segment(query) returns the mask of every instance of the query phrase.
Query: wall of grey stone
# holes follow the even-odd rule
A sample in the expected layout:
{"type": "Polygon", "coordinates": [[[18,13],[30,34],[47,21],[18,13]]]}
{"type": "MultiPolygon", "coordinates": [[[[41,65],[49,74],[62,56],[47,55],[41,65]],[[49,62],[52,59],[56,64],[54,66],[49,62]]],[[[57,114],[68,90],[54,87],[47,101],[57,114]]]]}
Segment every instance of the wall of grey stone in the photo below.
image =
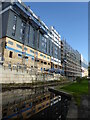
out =
{"type": "MultiPolygon", "coordinates": [[[[2,37],[6,36],[7,25],[8,21],[8,15],[9,11],[7,11],[3,13],[2,16],[2,25],[1,23],[0,27],[2,30],[2,36],[0,36],[1,39],[2,37]]],[[[1,33],[1,32],[0,31],[0,33],[1,33]]]]}
{"type": "Polygon", "coordinates": [[[49,73],[49,75],[45,74],[44,75],[40,73],[38,74],[37,75],[35,71],[31,71],[27,73],[27,71],[22,71],[24,72],[20,71],[13,70],[6,68],[5,68],[0,65],[0,83],[8,83],[6,84],[13,83],[31,83],[37,81],[35,80],[40,81],[45,81],[43,80],[47,81],[56,80],[60,80],[61,75],[55,74],[50,75],[49,73]]]}

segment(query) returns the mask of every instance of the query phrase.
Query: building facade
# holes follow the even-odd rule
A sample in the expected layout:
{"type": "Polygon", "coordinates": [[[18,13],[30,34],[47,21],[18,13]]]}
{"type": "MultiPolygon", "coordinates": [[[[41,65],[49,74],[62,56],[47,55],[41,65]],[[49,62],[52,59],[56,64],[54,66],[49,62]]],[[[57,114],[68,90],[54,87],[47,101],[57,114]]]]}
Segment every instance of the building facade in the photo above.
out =
{"type": "Polygon", "coordinates": [[[77,78],[75,77],[81,76],[81,55],[78,51],[73,49],[66,41],[67,40],[62,40],[62,45],[61,49],[62,53],[61,57],[62,63],[62,68],[64,71],[64,75],[68,77],[68,78],[72,80],[73,78],[73,80],[77,78]]]}
{"type": "Polygon", "coordinates": [[[38,17],[36,16],[32,10],[23,3],[19,2],[3,2],[2,5],[2,10],[0,14],[2,15],[2,34],[0,34],[0,46],[1,44],[0,51],[0,57],[2,58],[3,64],[3,65],[13,67],[13,66],[17,66],[21,68],[23,67],[26,68],[38,68],[36,69],[42,71],[49,70],[53,70],[55,73],[58,69],[59,70],[58,73],[61,73],[62,72],[64,76],[68,77],[70,79],[76,79],[77,76],[82,76],[81,69],[82,64],[81,63],[81,55],[78,51],[73,49],[66,41],[67,40],[61,40],[61,36],[60,35],[55,29],[53,26],[49,27],[47,27],[43,21],[38,17]]]}
{"type": "Polygon", "coordinates": [[[4,64],[11,64],[11,66],[19,65],[20,67],[23,65],[27,67],[37,68],[42,71],[43,70],[49,69],[53,67],[53,68],[57,68],[61,69],[61,57],[60,53],[61,49],[60,42],[61,42],[60,35],[57,34],[56,30],[52,29],[48,30],[50,29],[45,25],[45,23],[38,18],[29,7],[26,6],[22,3],[16,2],[14,3],[3,3],[2,6],[2,27],[3,25],[2,32],[2,36],[0,40],[2,45],[3,45],[3,56],[4,64]],[[57,39],[57,45],[55,41],[55,40],[56,39],[57,39]],[[57,35],[55,36],[55,31],[57,35]],[[54,30],[54,32],[51,31],[54,30]],[[53,37],[54,35],[55,37],[53,37]],[[57,38],[55,38],[56,36],[57,38]],[[59,46],[58,44],[59,42],[59,46]]]}

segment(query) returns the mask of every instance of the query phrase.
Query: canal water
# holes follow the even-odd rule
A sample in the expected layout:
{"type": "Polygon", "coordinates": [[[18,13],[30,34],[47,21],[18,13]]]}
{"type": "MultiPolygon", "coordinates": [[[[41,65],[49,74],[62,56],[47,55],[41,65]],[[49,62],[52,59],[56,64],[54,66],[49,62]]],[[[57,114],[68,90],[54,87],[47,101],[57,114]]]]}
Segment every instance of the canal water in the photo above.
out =
{"type": "MultiPolygon", "coordinates": [[[[41,95],[42,93],[43,95],[43,96],[48,93],[50,93],[54,95],[56,94],[54,93],[52,93],[46,89],[43,92],[43,89],[39,89],[37,92],[37,90],[27,89],[16,89],[14,90],[6,91],[2,92],[2,108],[3,118],[7,118],[6,116],[8,115],[7,112],[13,108],[13,105],[18,103],[22,101],[26,101],[33,98],[32,96],[34,96],[34,101],[36,97],[41,95]],[[10,109],[9,107],[10,104],[10,109]]],[[[68,110],[69,102],[67,98],[62,99],[62,96],[59,95],[60,98],[59,99],[55,101],[54,99],[53,103],[52,105],[50,100],[49,103],[48,107],[47,107],[44,109],[29,117],[27,118],[30,120],[62,120],[60,119],[65,120],[67,115],[68,110]]],[[[18,115],[19,119],[23,119],[23,116],[22,115],[18,115]]],[[[14,107],[14,113],[16,109],[14,107]]],[[[9,117],[10,117],[10,111],[9,113],[9,117]]],[[[28,107],[27,104],[26,106],[28,107]]],[[[13,114],[14,115],[17,113],[13,114]]]]}

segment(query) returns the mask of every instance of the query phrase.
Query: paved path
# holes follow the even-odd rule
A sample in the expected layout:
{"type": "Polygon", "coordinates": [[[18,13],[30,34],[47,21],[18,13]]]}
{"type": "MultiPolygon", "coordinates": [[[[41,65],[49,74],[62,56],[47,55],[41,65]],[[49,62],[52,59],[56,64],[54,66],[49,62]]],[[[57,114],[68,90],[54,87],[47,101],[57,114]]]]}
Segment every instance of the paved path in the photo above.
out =
{"type": "Polygon", "coordinates": [[[89,120],[90,118],[89,119],[90,114],[89,116],[90,112],[88,101],[89,99],[87,95],[83,96],[82,95],[80,106],[77,106],[74,101],[75,100],[72,100],[70,106],[69,105],[69,110],[67,116],[67,120],[89,120]]]}
{"type": "Polygon", "coordinates": [[[74,101],[72,100],[70,104],[67,116],[67,120],[68,120],[72,119],[70,120],[74,119],[77,120],[78,116],[78,108],[74,101]]]}

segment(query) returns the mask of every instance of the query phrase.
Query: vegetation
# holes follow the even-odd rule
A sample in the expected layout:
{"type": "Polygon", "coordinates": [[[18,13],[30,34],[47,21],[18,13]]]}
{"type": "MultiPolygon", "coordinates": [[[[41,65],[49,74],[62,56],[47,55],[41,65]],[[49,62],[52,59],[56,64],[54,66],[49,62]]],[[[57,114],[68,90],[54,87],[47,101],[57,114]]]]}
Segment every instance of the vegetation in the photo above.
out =
{"type": "Polygon", "coordinates": [[[75,100],[78,105],[80,104],[81,96],[83,95],[87,95],[88,93],[88,81],[85,77],[83,78],[78,77],[76,80],[77,81],[70,84],[64,85],[66,86],[59,87],[56,89],[61,90],[62,90],[71,94],[72,94],[75,100]]]}

